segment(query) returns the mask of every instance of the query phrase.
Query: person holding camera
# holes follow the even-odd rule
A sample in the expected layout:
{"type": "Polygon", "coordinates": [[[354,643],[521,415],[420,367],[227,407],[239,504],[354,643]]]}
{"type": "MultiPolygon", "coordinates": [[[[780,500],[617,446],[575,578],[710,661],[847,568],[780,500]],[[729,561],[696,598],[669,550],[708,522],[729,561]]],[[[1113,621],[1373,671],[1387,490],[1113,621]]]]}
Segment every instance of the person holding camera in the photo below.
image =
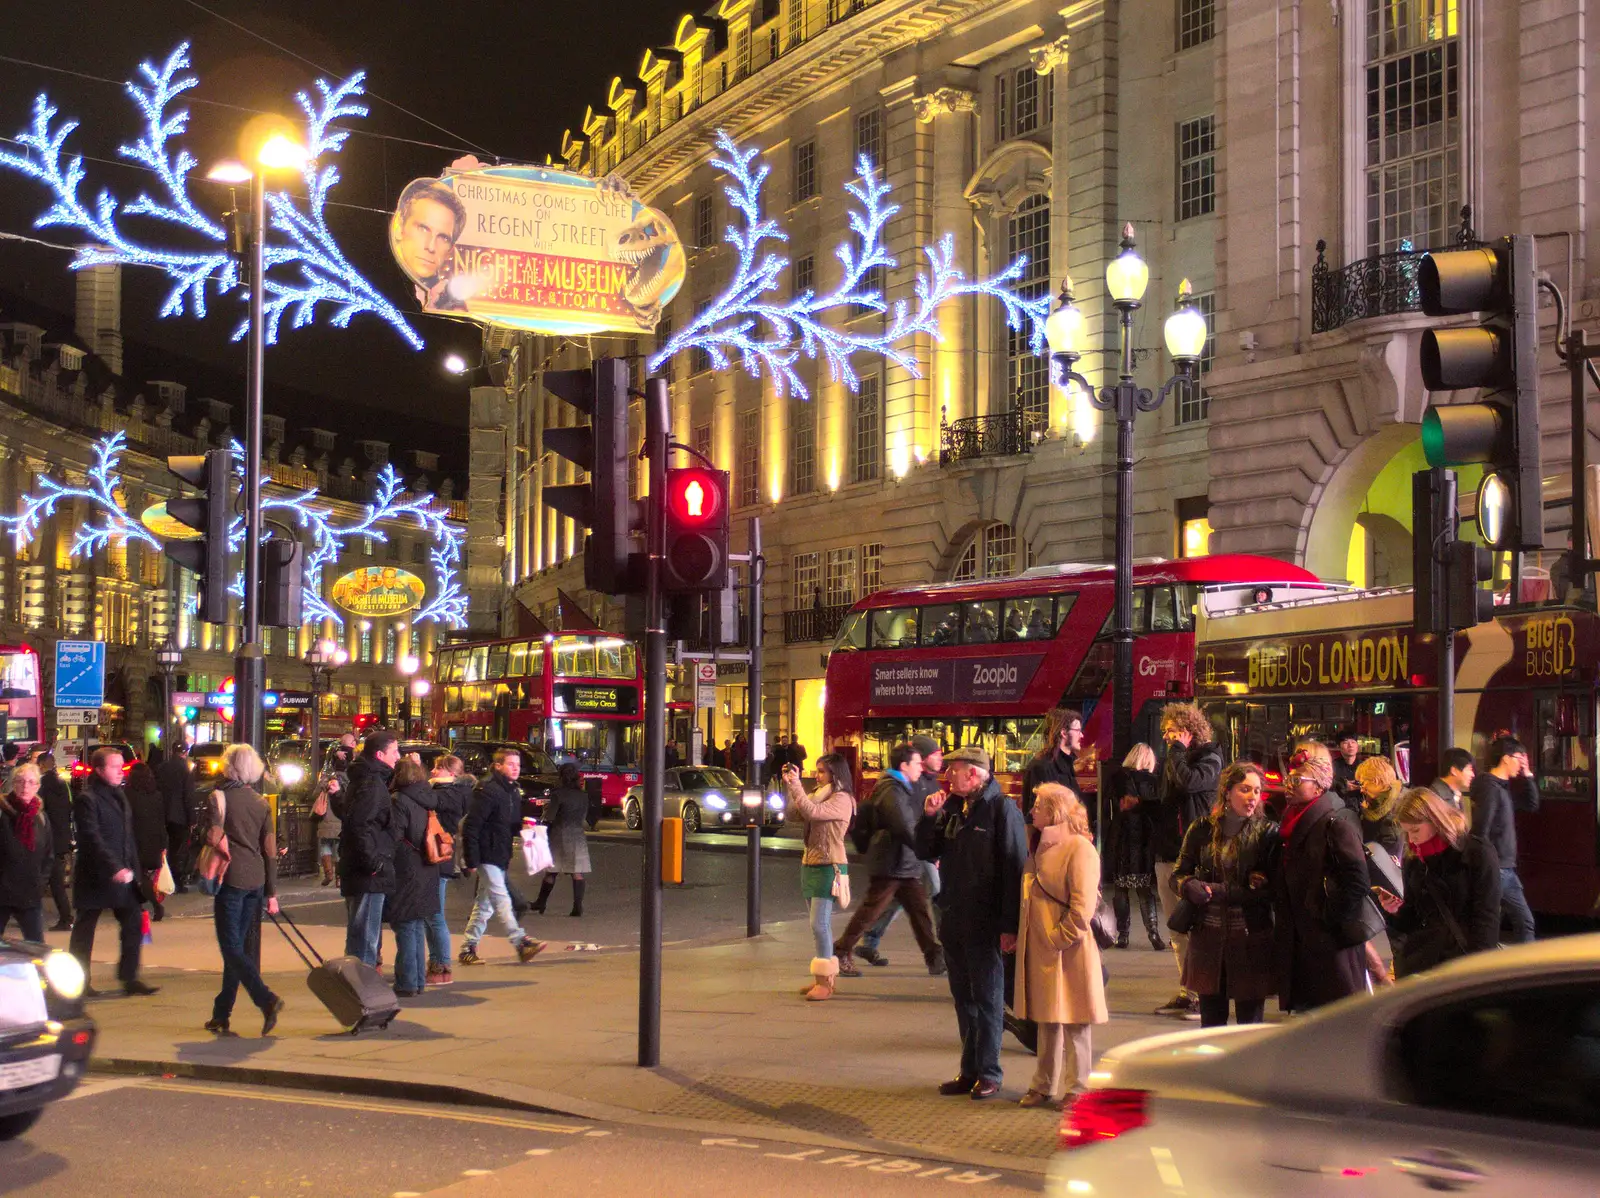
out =
{"type": "Polygon", "coordinates": [[[816,788],[807,796],[798,766],[788,761],[780,767],[790,813],[802,819],[804,846],[801,870],[802,893],[807,901],[815,953],[810,965],[813,983],[801,993],[810,1001],[831,999],[840,965],[834,952],[831,925],[832,910],[836,901],[843,905],[849,902],[848,877],[845,835],[855,811],[855,801],[849,789],[850,775],[849,765],[837,754],[825,754],[817,760],[814,771],[816,788]]]}

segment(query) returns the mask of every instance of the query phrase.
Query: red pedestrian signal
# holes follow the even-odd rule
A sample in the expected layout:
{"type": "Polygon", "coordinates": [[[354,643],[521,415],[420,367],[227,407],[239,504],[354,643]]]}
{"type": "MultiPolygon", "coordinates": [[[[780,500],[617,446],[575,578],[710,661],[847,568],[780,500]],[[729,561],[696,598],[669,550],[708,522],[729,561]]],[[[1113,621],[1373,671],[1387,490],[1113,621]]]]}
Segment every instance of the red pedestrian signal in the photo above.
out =
{"type": "Polygon", "coordinates": [[[691,593],[721,590],[726,584],[729,534],[729,473],[700,467],[668,469],[666,487],[663,586],[667,593],[691,593]]]}
{"type": "Polygon", "coordinates": [[[698,467],[668,470],[668,505],[670,519],[684,523],[700,525],[715,521],[724,509],[728,474],[698,467]]]}

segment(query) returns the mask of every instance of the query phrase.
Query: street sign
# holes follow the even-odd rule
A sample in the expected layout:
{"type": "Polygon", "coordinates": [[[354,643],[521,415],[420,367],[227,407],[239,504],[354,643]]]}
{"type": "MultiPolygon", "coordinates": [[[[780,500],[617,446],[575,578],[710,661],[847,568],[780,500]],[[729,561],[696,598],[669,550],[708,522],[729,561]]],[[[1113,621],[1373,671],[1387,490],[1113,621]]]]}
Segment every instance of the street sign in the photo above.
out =
{"type": "Polygon", "coordinates": [[[716,663],[712,661],[696,662],[695,669],[696,674],[695,701],[696,708],[707,708],[716,706],[716,686],[718,678],[718,669],[716,663]]]}
{"type": "Polygon", "coordinates": [[[696,708],[707,708],[716,706],[716,687],[713,685],[697,684],[695,703],[696,708]]]}
{"type": "Polygon", "coordinates": [[[207,695],[203,692],[185,691],[173,692],[172,699],[173,705],[176,710],[185,707],[205,707],[207,695]]]}
{"type": "Polygon", "coordinates": [[[715,662],[708,661],[696,663],[696,683],[715,685],[718,679],[718,670],[715,662]]]}
{"type": "Polygon", "coordinates": [[[84,707],[82,708],[59,708],[57,714],[57,722],[61,727],[96,726],[100,721],[100,709],[96,707],[84,707]]]}
{"type": "Polygon", "coordinates": [[[64,641],[58,641],[56,647],[54,703],[59,708],[99,708],[104,704],[106,643],[99,641],[64,641]]]}

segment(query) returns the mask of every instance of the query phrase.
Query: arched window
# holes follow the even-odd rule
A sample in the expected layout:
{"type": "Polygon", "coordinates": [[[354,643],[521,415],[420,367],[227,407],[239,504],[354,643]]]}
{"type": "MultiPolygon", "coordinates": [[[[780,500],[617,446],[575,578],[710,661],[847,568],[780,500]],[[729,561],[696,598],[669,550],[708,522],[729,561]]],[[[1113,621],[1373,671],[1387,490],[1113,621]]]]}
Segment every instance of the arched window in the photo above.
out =
{"type": "Polygon", "coordinates": [[[1014,529],[1008,524],[996,522],[977,530],[964,548],[951,575],[950,581],[956,582],[1008,577],[1032,565],[1031,553],[1025,543],[1020,544],[1014,529]]]}
{"type": "MultiPolygon", "coordinates": [[[[1049,294],[1051,202],[1046,194],[1034,194],[1025,199],[1008,220],[1008,261],[1026,255],[1026,270],[1016,286],[1017,295],[1032,299],[1049,294]]],[[[1049,388],[1047,359],[1030,351],[1030,329],[1007,329],[1008,357],[1008,377],[1011,410],[1022,412],[1039,427],[1049,427],[1049,388]]]]}

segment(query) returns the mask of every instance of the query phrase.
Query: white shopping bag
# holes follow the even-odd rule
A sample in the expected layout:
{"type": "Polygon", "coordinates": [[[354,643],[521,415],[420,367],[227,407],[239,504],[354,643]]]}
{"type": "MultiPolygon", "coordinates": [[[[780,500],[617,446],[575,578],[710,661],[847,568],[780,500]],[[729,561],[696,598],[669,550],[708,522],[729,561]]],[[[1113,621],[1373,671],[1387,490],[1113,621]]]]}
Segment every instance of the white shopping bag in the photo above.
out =
{"type": "Polygon", "coordinates": [[[528,875],[533,876],[553,868],[554,863],[548,840],[548,831],[544,826],[530,823],[524,826],[522,833],[522,850],[528,875]]]}

